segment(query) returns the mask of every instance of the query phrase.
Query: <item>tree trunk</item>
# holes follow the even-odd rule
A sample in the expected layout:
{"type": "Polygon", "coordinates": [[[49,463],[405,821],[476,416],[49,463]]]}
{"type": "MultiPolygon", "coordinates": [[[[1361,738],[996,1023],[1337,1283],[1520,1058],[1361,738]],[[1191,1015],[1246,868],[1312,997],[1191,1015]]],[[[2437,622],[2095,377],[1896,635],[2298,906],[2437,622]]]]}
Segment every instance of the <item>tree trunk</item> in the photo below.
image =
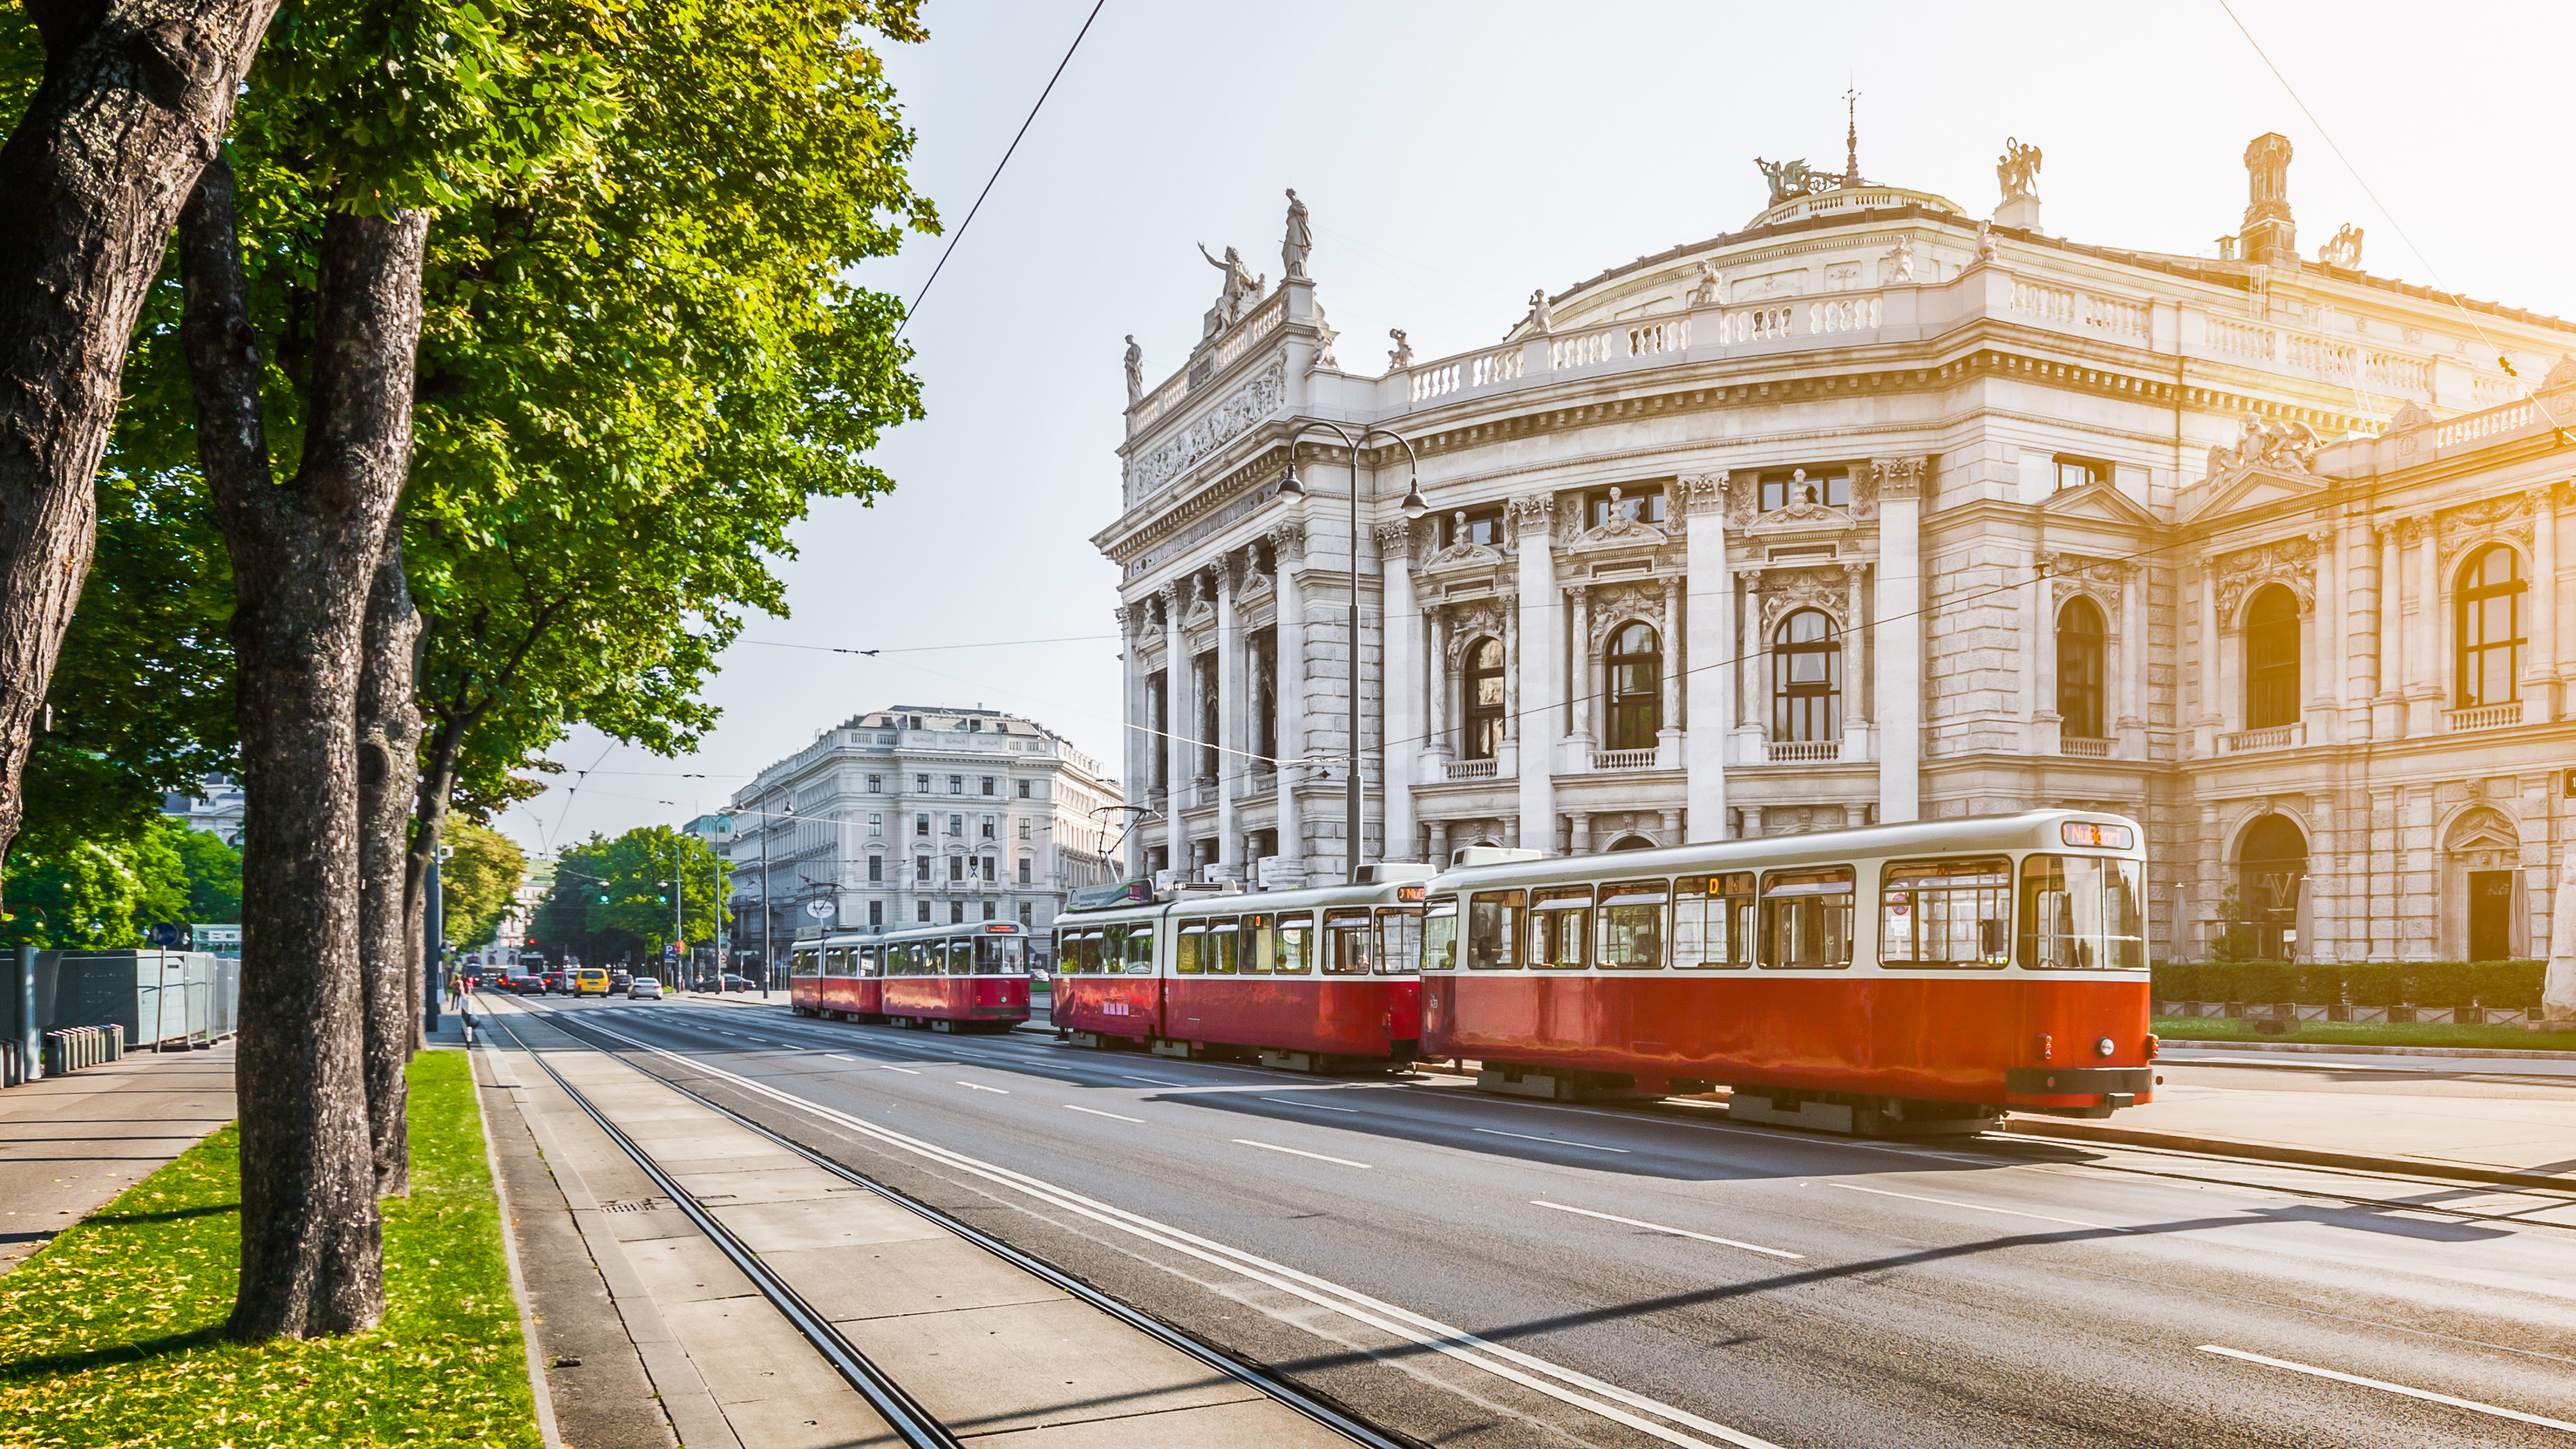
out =
{"type": "Polygon", "coordinates": [[[239,1339],[316,1335],[369,1328],[382,1316],[382,1246],[369,1127],[361,956],[357,712],[367,604],[407,469],[426,212],[371,217],[332,212],[322,227],[304,453],[293,479],[272,483],[258,409],[259,366],[247,311],[229,168],[218,160],[207,167],[181,225],[187,342],[200,410],[200,454],[234,566],[238,601],[233,622],[245,791],[243,953],[237,1080],[243,1166],[240,1292],[227,1330],[239,1339]]]}
{"type": "Polygon", "coordinates": [[[365,1023],[365,1069],[376,1191],[381,1198],[409,1193],[406,1067],[413,1053],[420,991],[406,889],[407,834],[419,741],[419,715],[413,688],[420,619],[407,590],[398,510],[387,529],[367,608],[356,724],[360,850],[360,927],[365,1023]]]}
{"type": "Polygon", "coordinates": [[[94,477],[115,414],[122,364],[141,305],[162,263],[170,229],[191,184],[229,122],[237,84],[246,73],[278,0],[31,0],[27,7],[47,49],[43,81],[0,154],[0,622],[0,857],[4,857],[24,815],[21,783],[36,719],[93,553],[96,522],[94,477]]]}

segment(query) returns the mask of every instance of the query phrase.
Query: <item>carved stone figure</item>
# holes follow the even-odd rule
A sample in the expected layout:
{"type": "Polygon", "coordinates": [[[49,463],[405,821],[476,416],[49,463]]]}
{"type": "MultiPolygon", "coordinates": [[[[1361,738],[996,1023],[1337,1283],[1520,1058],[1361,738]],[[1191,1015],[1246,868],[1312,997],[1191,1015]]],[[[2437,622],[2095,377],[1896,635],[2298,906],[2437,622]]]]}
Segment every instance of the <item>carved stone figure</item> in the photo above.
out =
{"type": "Polygon", "coordinates": [[[1410,368],[1415,357],[1404,329],[1390,329],[1389,336],[1397,344],[1389,353],[1389,371],[1398,371],[1410,368]]]}
{"type": "Polygon", "coordinates": [[[2410,399],[2401,402],[2386,431],[2393,432],[2404,431],[2429,425],[2436,420],[2428,410],[2410,399]]]}
{"type": "Polygon", "coordinates": [[[1718,305],[1722,298],[1723,284],[1723,275],[1713,263],[1703,260],[1698,267],[1698,280],[1688,299],[1688,305],[1692,307],[1706,307],[1718,305]]]}
{"type": "Polygon", "coordinates": [[[1641,521],[1642,497],[1624,495],[1620,488],[1610,489],[1609,508],[1601,525],[1578,533],[1577,540],[1583,542],[1643,539],[1659,541],[1669,536],[1664,529],[1641,521]]]}
{"type": "Polygon", "coordinates": [[[2035,179],[2042,166],[2042,152],[2037,146],[2018,143],[2017,138],[2009,137],[1996,167],[2004,203],[2026,198],[2035,199],[2035,179]]]}
{"type": "Polygon", "coordinates": [[[2313,473],[2313,454],[2322,442],[2311,426],[2299,420],[2266,420],[2249,410],[2242,421],[2238,446],[2232,450],[2215,446],[2210,451],[2209,476],[2259,464],[2284,471],[2313,473]]]}
{"type": "Polygon", "coordinates": [[[1242,260],[1236,248],[1228,246],[1222,260],[1209,254],[1203,244],[1198,245],[1204,259],[1224,274],[1223,288],[1217,308],[1211,315],[1220,317],[1222,326],[1230,326],[1239,321],[1253,300],[1257,299],[1266,285],[1266,277],[1256,277],[1242,260]]]}
{"type": "Polygon", "coordinates": [[[1309,276],[1306,264],[1312,248],[1312,241],[1308,209],[1291,187],[1286,192],[1288,205],[1282,251],[1284,280],[1308,280],[1309,276]]]}
{"type": "Polygon", "coordinates": [[[1142,366],[1143,354],[1133,335],[1126,336],[1127,347],[1124,356],[1125,373],[1129,403],[1131,408],[1141,401],[1144,389],[1142,366]]]}
{"type": "Polygon", "coordinates": [[[1900,234],[1894,247],[1883,255],[1881,261],[1882,285],[1914,282],[1914,259],[1909,236],[1900,234]]]}
{"type": "Polygon", "coordinates": [[[2543,381],[2543,388],[2558,388],[2576,385],[2576,355],[2562,353],[2561,359],[2550,368],[2543,381]]]}
{"type": "Polygon", "coordinates": [[[2319,247],[2318,258],[2321,264],[2349,270],[2358,270],[2361,264],[2364,230],[2347,222],[2339,230],[2333,238],[2319,247]]]}
{"type": "Polygon", "coordinates": [[[1339,334],[1327,321],[1324,308],[1318,303],[1314,308],[1314,320],[1318,330],[1315,353],[1307,370],[1309,374],[1327,368],[1338,370],[1340,366],[1333,347],[1339,334]]]}
{"type": "Polygon", "coordinates": [[[1552,320],[1548,297],[1542,286],[1532,293],[1532,308],[1529,321],[1533,331],[1543,335],[1552,333],[1552,320]]]}
{"type": "Polygon", "coordinates": [[[1999,259],[1999,239],[1993,234],[1989,220],[1980,219],[1977,228],[1977,254],[1980,263],[1991,263],[1999,259]]]}
{"type": "Polygon", "coordinates": [[[1777,206],[1788,200],[1813,194],[1820,178],[1818,174],[1810,170],[1803,158],[1779,163],[1771,163],[1757,156],[1755,162],[1770,186],[1769,206],[1777,206]]]}

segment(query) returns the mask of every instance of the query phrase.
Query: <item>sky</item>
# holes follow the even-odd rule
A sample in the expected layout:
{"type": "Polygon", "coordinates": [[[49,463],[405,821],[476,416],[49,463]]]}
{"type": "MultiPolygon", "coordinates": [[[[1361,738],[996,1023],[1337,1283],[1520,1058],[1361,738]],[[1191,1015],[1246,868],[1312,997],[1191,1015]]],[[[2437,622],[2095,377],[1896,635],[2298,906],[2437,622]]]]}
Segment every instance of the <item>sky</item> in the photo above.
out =
{"type": "Polygon", "coordinates": [[[920,302],[908,331],[929,417],[890,432],[874,459],[899,485],[871,507],[827,499],[794,532],[797,556],[776,561],[791,616],[752,618],[707,692],[725,714],[692,756],[667,760],[583,730],[557,747],[554,787],[496,822],[532,851],[719,809],[753,774],[857,713],[892,706],[984,705],[1033,717],[1112,769],[1120,758],[1113,569],[1088,542],[1117,516],[1125,335],[1143,345],[1149,388],[1181,364],[1220,281],[1194,248],[1233,246],[1275,282],[1287,186],[1312,208],[1316,284],[1349,371],[1379,373],[1395,326],[1425,362],[1499,340],[1538,285],[1553,292],[1633,258],[1743,227],[1767,198],[1754,155],[1842,169],[1847,90],[1856,88],[1861,168],[1869,180],[1935,192],[1982,217],[1998,202],[1994,163],[2008,136],[2043,148],[2041,229],[2082,242],[2203,256],[2241,221],[2248,140],[2278,130],[2295,145],[2288,189],[2308,256],[2346,221],[2365,228],[2365,271],[2576,318],[2576,201],[2561,59],[2576,45],[2576,6],[2176,0],[2161,5],[1587,3],[1108,0],[970,227],[956,231],[1091,10],[1091,0],[929,0],[927,43],[885,47],[888,73],[918,139],[909,171],[958,239],[934,286],[919,293],[949,237],[922,238],[855,273],[860,284],[920,302]]]}

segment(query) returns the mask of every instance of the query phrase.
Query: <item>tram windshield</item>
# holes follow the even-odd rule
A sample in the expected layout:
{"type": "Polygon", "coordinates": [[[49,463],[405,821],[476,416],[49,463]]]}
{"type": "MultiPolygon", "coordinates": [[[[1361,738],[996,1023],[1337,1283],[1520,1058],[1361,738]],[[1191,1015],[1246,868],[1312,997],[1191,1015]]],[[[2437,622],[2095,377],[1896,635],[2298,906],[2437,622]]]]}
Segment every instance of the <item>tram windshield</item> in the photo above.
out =
{"type": "Polygon", "coordinates": [[[1016,936],[987,935],[975,939],[976,973],[986,975],[1027,975],[1026,955],[1023,939],[1016,936]]]}
{"type": "Polygon", "coordinates": [[[1418,907],[1381,907],[1377,909],[1378,938],[1377,971],[1381,974],[1414,974],[1420,970],[1424,912],[1418,907]]]}
{"type": "Polygon", "coordinates": [[[817,975],[819,971],[818,953],[811,948],[795,950],[791,955],[791,976],[800,977],[808,977],[817,975]]]}
{"type": "Polygon", "coordinates": [[[1438,972],[1456,970],[1458,907],[1453,896],[1432,902],[1426,911],[1423,922],[1422,963],[1424,970],[1438,972]]]}
{"type": "Polygon", "coordinates": [[[2138,861],[2112,858],[2032,855],[2022,864],[2020,959],[2027,968],[2083,970],[2112,969],[2144,970],[2146,965],[2142,901],[2142,868],[2138,861]]]}

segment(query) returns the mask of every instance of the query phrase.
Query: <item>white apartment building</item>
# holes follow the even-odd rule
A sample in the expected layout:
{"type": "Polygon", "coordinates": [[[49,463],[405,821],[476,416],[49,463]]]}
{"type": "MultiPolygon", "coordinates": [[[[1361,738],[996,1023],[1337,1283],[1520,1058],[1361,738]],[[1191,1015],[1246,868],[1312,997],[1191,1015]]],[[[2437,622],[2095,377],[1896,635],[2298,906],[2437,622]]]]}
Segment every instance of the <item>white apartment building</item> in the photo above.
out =
{"type": "Polygon", "coordinates": [[[1120,828],[1118,785],[1092,760],[1039,724],[1001,711],[900,705],[852,717],[762,773],[732,798],[729,809],[735,945],[751,952],[761,949],[764,904],[775,952],[803,929],[892,928],[928,922],[1017,921],[1043,933],[1070,892],[1110,881],[1107,847],[1120,828]]]}
{"type": "Polygon", "coordinates": [[[2267,135],[2248,146],[2249,207],[2212,260],[2054,238],[2041,229],[2033,153],[2008,152],[1990,220],[1932,192],[1768,166],[1773,202],[1740,229],[1539,293],[1499,344],[1418,360],[1401,334],[1381,376],[1338,361],[1294,211],[1276,287],[1236,271],[1179,371],[1150,388],[1131,349],[1120,514],[1094,541],[1121,568],[1130,803],[1145,809],[1130,870],[1179,869],[1283,885],[1345,869],[1342,788],[1353,675],[1361,695],[1362,858],[1434,859],[1479,842],[1575,853],[2044,806],[2117,809],[2149,824],[2156,952],[2197,958],[2236,889],[2272,948],[2325,959],[2435,959],[2544,950],[2576,789],[2561,673],[2576,673],[2557,538],[2576,416],[2576,326],[2366,273],[2353,228],[2302,258],[2287,193],[2288,141],[2267,135]],[[1404,516],[1410,458],[1429,512],[1404,516]],[[1303,494],[1280,493],[1292,452],[1303,494]]]}

